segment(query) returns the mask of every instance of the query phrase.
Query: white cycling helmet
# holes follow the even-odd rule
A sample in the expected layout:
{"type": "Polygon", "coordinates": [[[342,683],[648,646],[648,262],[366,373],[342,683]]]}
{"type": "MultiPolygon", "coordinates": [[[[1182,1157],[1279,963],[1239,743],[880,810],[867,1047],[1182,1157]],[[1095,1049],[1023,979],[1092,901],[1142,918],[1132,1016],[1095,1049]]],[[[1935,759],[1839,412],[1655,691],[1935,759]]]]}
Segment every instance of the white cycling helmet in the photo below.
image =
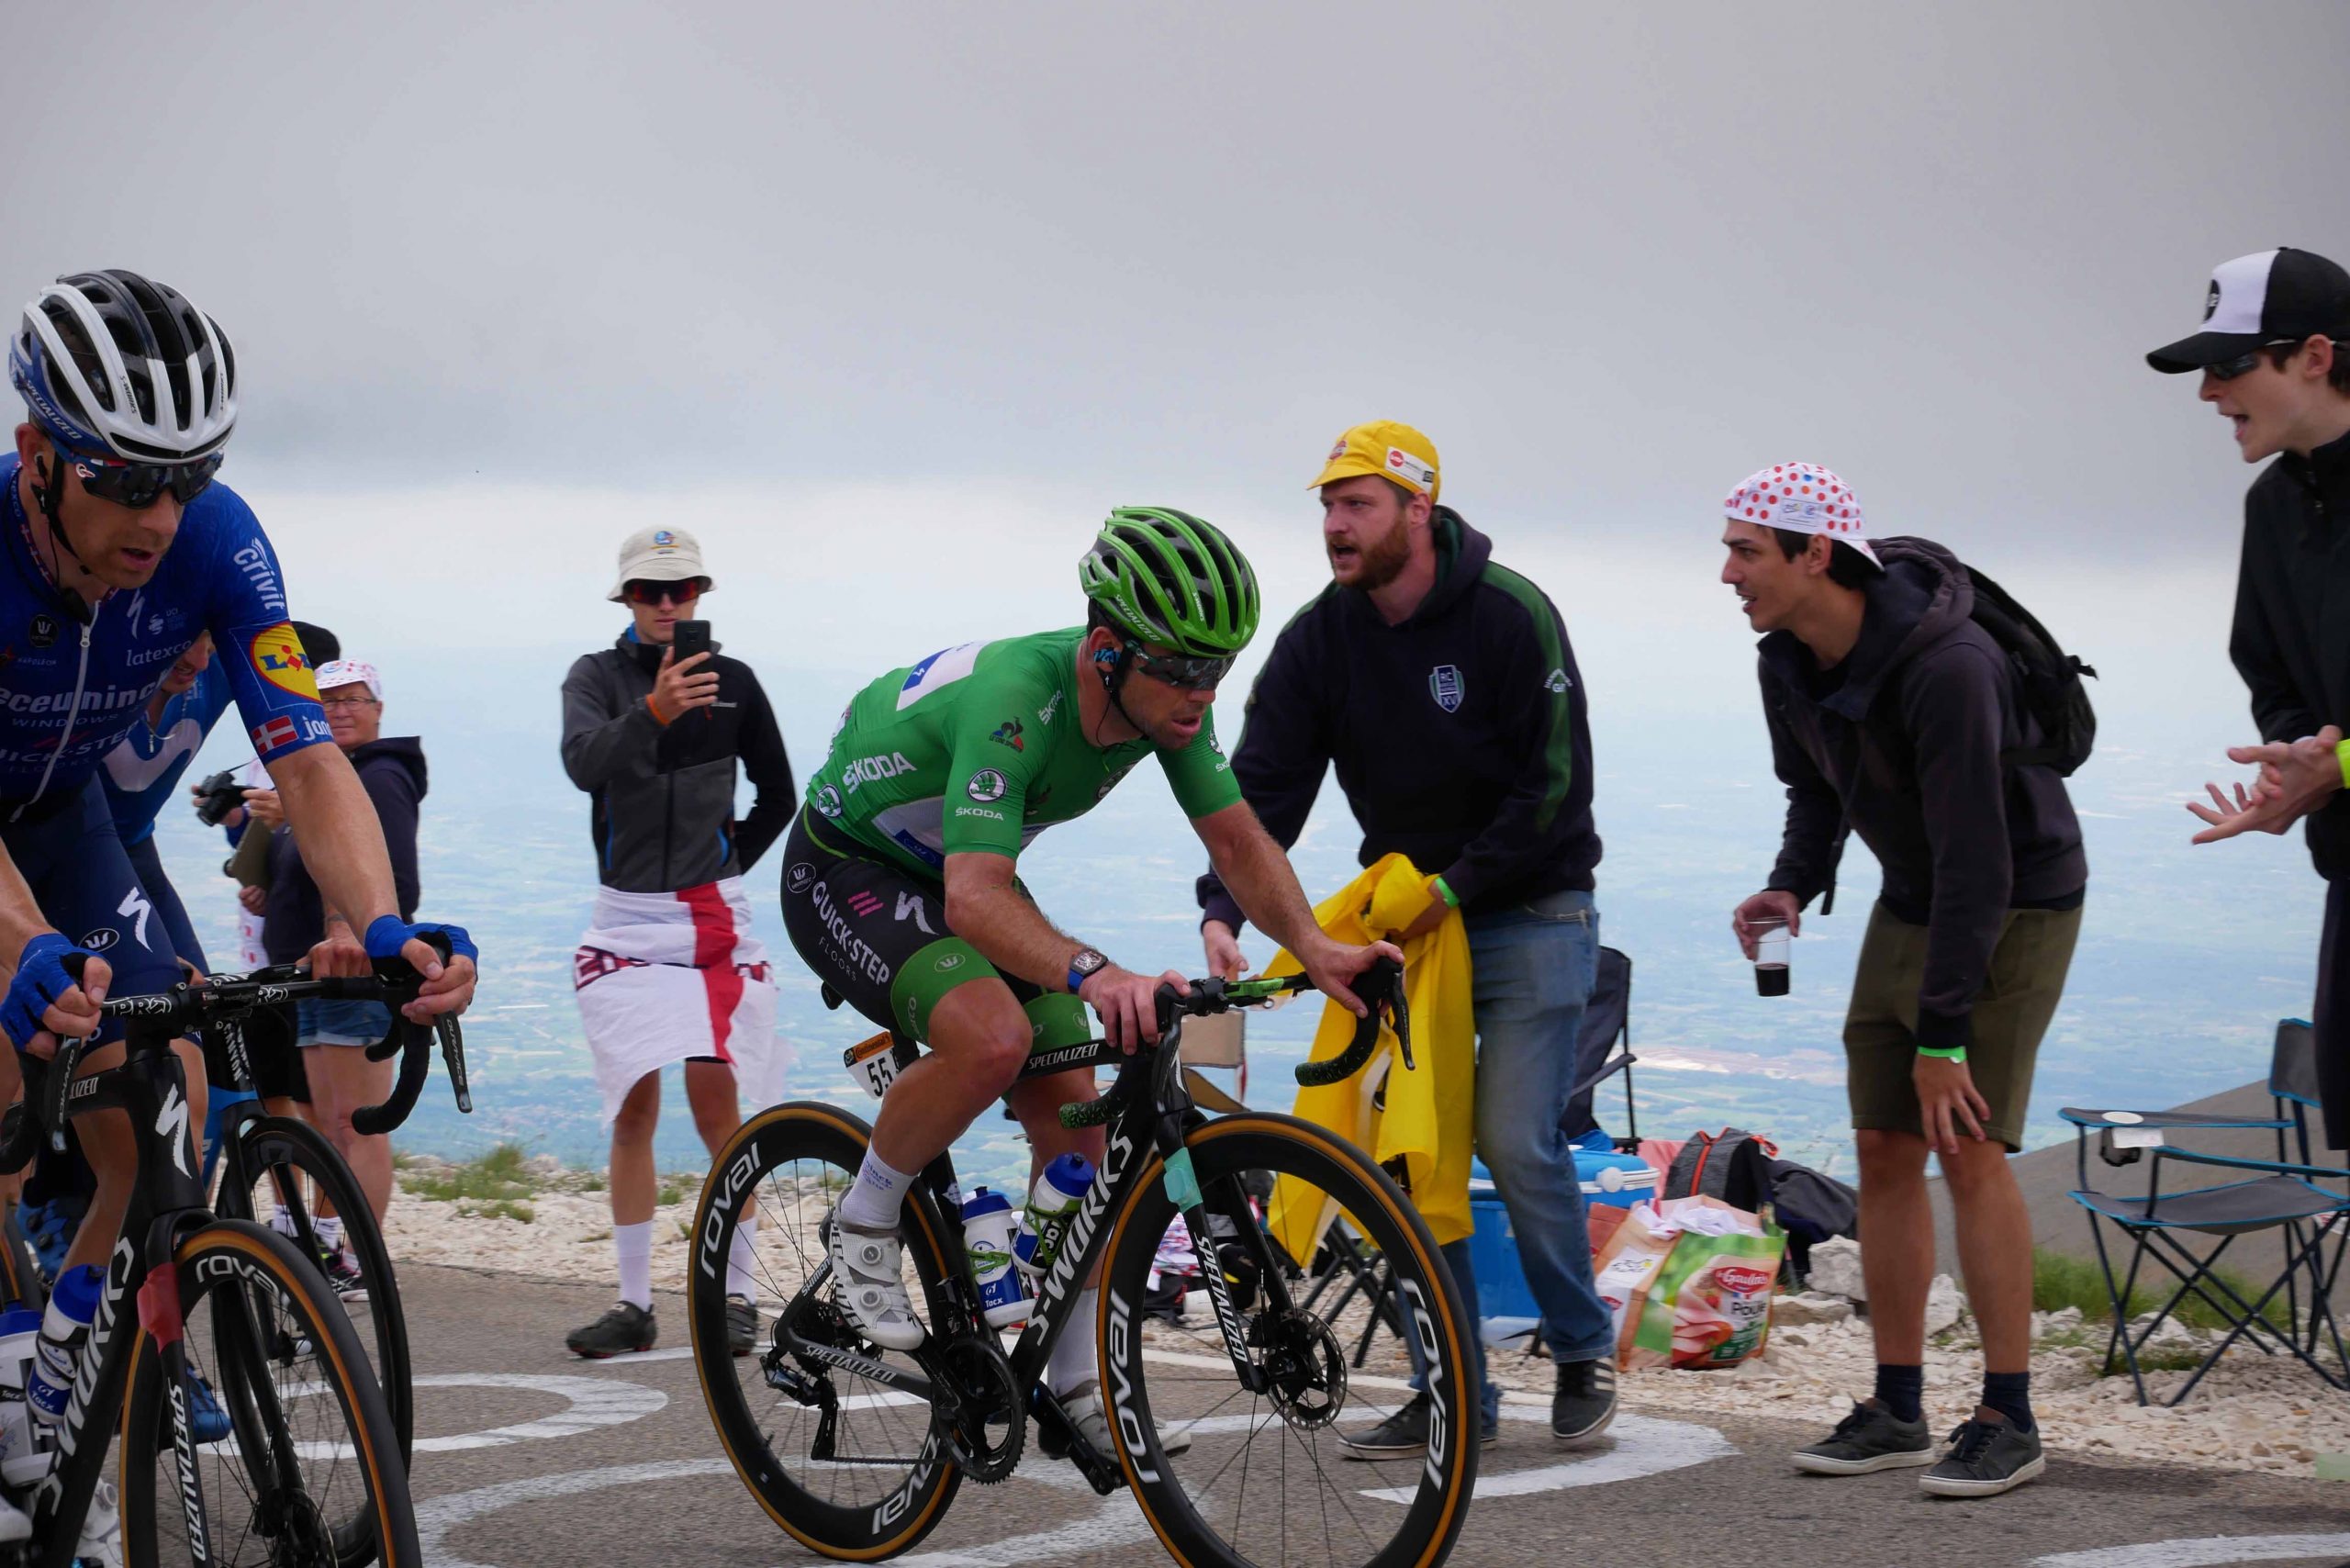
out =
{"type": "Polygon", "coordinates": [[[225,333],[180,293],[129,271],[117,269],[61,277],[28,306],[10,349],[10,375],[37,424],[61,444],[85,455],[169,465],[196,462],[220,450],[232,431],[236,415],[234,356],[225,333]]]}

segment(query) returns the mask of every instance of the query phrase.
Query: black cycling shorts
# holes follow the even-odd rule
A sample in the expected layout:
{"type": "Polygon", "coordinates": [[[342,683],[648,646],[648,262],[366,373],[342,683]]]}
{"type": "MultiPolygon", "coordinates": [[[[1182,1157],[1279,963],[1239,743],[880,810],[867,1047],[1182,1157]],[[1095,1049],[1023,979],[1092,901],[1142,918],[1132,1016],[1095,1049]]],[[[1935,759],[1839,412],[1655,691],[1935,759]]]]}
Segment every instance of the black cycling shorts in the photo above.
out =
{"type": "Polygon", "coordinates": [[[867,1018],[901,1036],[927,1043],[931,1012],[947,992],[968,982],[991,980],[1006,985],[1032,1020],[1032,1050],[1081,1044],[1095,1037],[1085,1005],[1073,995],[1048,991],[1021,978],[1002,974],[946,924],[943,888],[875,855],[844,853],[817,839],[803,810],[795,819],[784,844],[782,902],[786,931],[795,949],[822,981],[867,1018]]]}

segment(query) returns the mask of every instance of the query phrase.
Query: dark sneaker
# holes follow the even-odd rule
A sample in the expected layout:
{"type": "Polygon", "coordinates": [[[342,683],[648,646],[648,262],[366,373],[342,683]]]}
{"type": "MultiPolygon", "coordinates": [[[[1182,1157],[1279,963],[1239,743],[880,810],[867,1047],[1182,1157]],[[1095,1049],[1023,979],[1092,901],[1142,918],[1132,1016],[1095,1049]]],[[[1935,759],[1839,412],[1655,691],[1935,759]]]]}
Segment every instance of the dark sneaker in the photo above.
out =
{"type": "Polygon", "coordinates": [[[1920,1490],[1933,1495],[1975,1497],[1998,1495],[2040,1476],[2045,1464],[2039,1429],[2020,1430],[2003,1417],[1989,1419],[1971,1418],[1953,1432],[1950,1450],[1919,1480],[1920,1490]]]}
{"type": "Polygon", "coordinates": [[[624,1301],[619,1303],[588,1326],[572,1332],[566,1338],[566,1347],[575,1354],[585,1359],[603,1359],[620,1354],[651,1350],[656,1342],[657,1327],[654,1312],[624,1301]]]}
{"type": "Polygon", "coordinates": [[[758,1325],[758,1314],[755,1305],[748,1296],[733,1294],[727,1296],[725,1305],[728,1341],[732,1354],[738,1358],[748,1356],[754,1350],[758,1325]]]}
{"type": "MultiPolygon", "coordinates": [[[[1345,1456],[1350,1459],[1377,1462],[1421,1457],[1427,1450],[1431,1399],[1424,1391],[1416,1393],[1408,1403],[1373,1428],[1353,1434],[1338,1433],[1336,1438],[1345,1456]]],[[[1499,1442],[1498,1417],[1488,1417],[1481,1421],[1481,1446],[1489,1448],[1499,1442]]]]}
{"type": "Polygon", "coordinates": [[[1599,1437],[1617,1416],[1617,1403],[1616,1372],[1611,1361],[1602,1359],[1559,1363],[1551,1413],[1551,1428],[1554,1438],[1562,1445],[1574,1446],[1599,1437]]]}
{"type": "Polygon", "coordinates": [[[1826,1439],[1797,1450],[1792,1457],[1797,1469],[1815,1474],[1845,1475],[1866,1473],[1890,1468],[1932,1464],[1936,1456],[1929,1429],[1923,1420],[1904,1422],[1873,1401],[1858,1404],[1826,1439]]]}
{"type": "Polygon", "coordinates": [[[346,1250],[337,1250],[321,1260],[322,1271],[340,1299],[347,1303],[365,1302],[368,1298],[367,1282],[353,1256],[346,1250]]]}

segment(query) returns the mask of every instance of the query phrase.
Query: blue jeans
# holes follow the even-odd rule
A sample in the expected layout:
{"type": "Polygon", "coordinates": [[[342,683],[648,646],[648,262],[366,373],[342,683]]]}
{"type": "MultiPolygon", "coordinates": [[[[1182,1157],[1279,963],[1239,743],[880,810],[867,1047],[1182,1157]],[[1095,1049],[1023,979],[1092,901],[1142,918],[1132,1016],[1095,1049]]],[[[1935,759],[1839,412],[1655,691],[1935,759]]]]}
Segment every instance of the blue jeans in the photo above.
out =
{"type": "MultiPolygon", "coordinates": [[[[1527,1282],[1542,1315],[1541,1337],[1560,1363],[1602,1358],[1613,1351],[1613,1317],[1595,1292],[1583,1197],[1570,1146],[1560,1126],[1575,1081],[1580,1025],[1595,980],[1599,922],[1591,893],[1565,890],[1467,920],[1473,970],[1472,1005],[1478,1045],[1475,1094],[1475,1134],[1478,1150],[1509,1214],[1527,1282]]],[[[1479,1301],[1466,1238],[1442,1248],[1473,1323],[1479,1301]]],[[[1483,1338],[1476,1343],[1488,1414],[1497,1407],[1498,1391],[1483,1375],[1483,1338]]]]}

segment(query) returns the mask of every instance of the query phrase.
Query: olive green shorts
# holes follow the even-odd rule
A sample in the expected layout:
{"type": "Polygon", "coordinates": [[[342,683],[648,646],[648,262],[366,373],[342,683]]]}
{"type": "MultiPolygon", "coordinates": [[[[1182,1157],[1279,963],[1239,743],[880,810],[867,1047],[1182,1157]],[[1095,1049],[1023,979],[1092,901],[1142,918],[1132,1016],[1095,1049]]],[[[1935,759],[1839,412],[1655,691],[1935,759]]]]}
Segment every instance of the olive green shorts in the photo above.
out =
{"type": "MultiPolygon", "coordinates": [[[[2008,912],[1990,963],[1988,978],[1972,1010],[1973,1040],[1965,1055],[1973,1083],[1990,1109],[1985,1131],[2016,1153],[2020,1148],[2040,1042],[2059,1003],[2083,914],[2077,906],[2068,911],[2013,910],[2008,912]]],[[[1848,1056],[1848,1087],[1854,1127],[1924,1134],[1912,1077],[1919,991],[1925,966],[1929,929],[1894,918],[1880,902],[1873,908],[1859,958],[1843,1036],[1848,1056]]]]}

